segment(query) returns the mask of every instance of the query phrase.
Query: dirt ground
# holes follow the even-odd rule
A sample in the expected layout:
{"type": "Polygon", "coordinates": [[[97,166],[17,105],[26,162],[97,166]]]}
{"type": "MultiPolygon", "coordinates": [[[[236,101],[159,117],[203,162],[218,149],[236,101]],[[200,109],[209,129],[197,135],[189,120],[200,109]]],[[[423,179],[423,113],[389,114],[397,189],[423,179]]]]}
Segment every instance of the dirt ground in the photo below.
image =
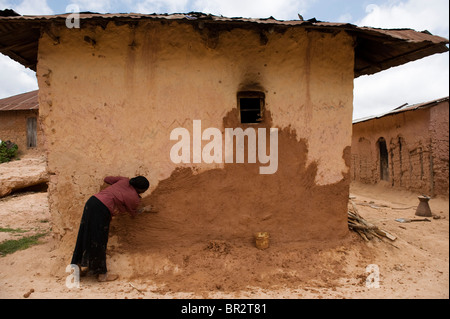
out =
{"type": "MultiPolygon", "coordinates": [[[[197,244],[189,248],[176,246],[130,255],[117,241],[116,235],[110,238],[108,253],[108,270],[121,276],[116,282],[99,283],[92,277],[81,278],[80,287],[70,288],[70,273],[65,271],[72,252],[59,248],[51,234],[51,217],[49,213],[46,192],[17,193],[0,199],[0,228],[24,229],[25,233],[0,232],[0,242],[38,233],[48,233],[39,244],[0,258],[0,299],[64,299],[68,298],[151,299],[207,298],[256,299],[449,299],[449,197],[439,197],[429,200],[432,213],[439,218],[430,218],[431,222],[400,223],[394,220],[400,218],[414,218],[419,194],[393,189],[386,185],[355,185],[351,186],[351,197],[362,217],[398,237],[395,241],[381,241],[376,238],[367,243],[353,231],[340,242],[294,243],[282,246],[272,245],[266,250],[257,250],[252,243],[215,241],[197,244]]],[[[121,220],[112,220],[112,227],[121,220]]]]}

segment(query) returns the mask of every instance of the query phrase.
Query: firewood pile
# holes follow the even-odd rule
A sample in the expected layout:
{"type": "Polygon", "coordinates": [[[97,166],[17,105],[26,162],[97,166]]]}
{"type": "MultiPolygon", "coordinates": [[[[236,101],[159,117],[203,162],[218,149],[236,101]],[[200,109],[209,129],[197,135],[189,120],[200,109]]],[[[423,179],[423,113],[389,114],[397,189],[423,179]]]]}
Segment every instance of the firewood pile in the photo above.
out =
{"type": "Polygon", "coordinates": [[[367,242],[375,238],[382,240],[386,238],[390,241],[395,241],[397,237],[393,235],[371,223],[367,221],[362,217],[360,216],[355,204],[351,199],[350,201],[352,207],[352,211],[348,210],[348,225],[349,229],[354,231],[360,235],[367,242]]]}

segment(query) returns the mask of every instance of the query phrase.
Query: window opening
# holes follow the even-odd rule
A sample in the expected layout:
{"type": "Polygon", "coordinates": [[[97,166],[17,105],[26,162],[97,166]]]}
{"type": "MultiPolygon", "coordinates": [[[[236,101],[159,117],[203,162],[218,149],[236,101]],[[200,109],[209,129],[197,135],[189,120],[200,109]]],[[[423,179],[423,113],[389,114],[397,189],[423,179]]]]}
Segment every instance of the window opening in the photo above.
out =
{"type": "Polygon", "coordinates": [[[257,92],[250,91],[246,92],[238,92],[238,105],[240,113],[240,121],[244,124],[259,123],[263,121],[263,113],[265,101],[265,95],[261,92],[257,92]]]}

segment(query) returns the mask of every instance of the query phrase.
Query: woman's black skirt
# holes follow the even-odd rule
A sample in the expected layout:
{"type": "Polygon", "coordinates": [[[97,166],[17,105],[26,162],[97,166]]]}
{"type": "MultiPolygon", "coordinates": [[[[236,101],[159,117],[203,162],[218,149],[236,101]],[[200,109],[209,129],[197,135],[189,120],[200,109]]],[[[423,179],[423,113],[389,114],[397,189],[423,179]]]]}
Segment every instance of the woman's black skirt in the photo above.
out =
{"type": "Polygon", "coordinates": [[[92,195],[86,203],[84,209],[80,225],[77,239],[71,263],[84,267],[88,267],[90,272],[94,274],[104,274],[107,272],[106,261],[106,251],[108,239],[111,216],[108,208],[98,199],[92,195]]]}

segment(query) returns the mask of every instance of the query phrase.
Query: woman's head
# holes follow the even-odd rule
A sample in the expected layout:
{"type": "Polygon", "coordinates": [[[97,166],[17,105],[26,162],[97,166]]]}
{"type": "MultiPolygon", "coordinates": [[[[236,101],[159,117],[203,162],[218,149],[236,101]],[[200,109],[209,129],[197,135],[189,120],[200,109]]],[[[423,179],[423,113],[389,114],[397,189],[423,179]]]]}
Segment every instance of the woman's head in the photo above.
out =
{"type": "Polygon", "coordinates": [[[131,178],[129,182],[131,186],[133,186],[136,190],[139,193],[143,193],[148,189],[150,185],[148,179],[143,176],[136,176],[138,177],[131,178]]]}

